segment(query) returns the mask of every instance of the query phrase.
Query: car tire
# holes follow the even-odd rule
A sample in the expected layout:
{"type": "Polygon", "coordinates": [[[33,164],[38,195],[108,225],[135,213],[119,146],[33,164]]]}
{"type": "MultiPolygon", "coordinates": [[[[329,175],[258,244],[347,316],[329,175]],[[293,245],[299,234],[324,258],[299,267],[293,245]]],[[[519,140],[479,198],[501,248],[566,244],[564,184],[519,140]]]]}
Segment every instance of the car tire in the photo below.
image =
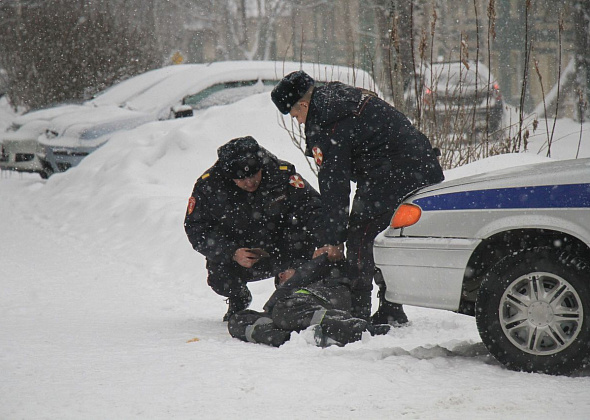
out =
{"type": "Polygon", "coordinates": [[[590,350],[590,264],[577,256],[557,249],[544,247],[517,251],[505,257],[493,266],[484,277],[476,300],[476,322],[482,341],[493,356],[511,370],[552,374],[568,374],[583,367],[588,361],[590,350]]]}

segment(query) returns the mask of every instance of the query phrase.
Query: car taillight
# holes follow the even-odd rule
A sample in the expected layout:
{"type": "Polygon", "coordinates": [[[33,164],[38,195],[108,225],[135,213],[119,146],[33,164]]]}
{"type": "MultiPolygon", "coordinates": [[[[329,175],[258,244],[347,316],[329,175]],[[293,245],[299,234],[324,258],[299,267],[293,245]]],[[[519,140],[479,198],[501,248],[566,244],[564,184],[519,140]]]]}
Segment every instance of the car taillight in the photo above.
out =
{"type": "Polygon", "coordinates": [[[496,100],[501,100],[502,98],[502,96],[500,91],[499,84],[498,83],[494,83],[493,87],[496,95],[496,100]]]}
{"type": "Polygon", "coordinates": [[[402,204],[397,210],[394,215],[389,226],[396,229],[410,226],[418,222],[421,216],[421,208],[416,205],[412,204],[402,204]]]}
{"type": "Polygon", "coordinates": [[[429,105],[433,103],[433,93],[431,89],[427,88],[426,87],[424,91],[424,95],[423,99],[424,103],[429,104],[429,105]]]}

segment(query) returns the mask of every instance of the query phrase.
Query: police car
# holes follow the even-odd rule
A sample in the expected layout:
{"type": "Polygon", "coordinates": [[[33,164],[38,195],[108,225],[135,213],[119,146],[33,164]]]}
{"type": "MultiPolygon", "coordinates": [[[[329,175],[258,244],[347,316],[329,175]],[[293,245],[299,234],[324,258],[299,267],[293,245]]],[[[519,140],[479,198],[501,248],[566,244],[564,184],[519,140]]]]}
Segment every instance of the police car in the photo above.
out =
{"type": "Polygon", "coordinates": [[[449,310],[474,316],[482,341],[493,356],[510,369],[553,374],[566,374],[588,365],[590,361],[590,158],[564,161],[553,161],[486,173],[445,182],[422,189],[408,197],[396,211],[389,227],[376,238],[374,249],[375,262],[382,273],[387,287],[386,299],[396,303],[449,310]]]}

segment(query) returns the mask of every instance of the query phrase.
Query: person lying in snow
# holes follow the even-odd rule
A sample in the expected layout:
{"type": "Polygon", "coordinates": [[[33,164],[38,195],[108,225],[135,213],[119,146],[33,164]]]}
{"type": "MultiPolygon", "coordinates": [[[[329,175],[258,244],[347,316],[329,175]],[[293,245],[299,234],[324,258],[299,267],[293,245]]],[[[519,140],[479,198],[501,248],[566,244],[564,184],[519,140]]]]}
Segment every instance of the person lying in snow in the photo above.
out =
{"type": "Polygon", "coordinates": [[[385,334],[390,330],[390,325],[374,325],[364,319],[351,316],[351,301],[350,282],[344,271],[345,267],[343,262],[330,263],[328,255],[324,254],[305,263],[295,270],[291,269],[280,273],[275,279],[276,289],[264,306],[262,312],[246,309],[233,314],[228,320],[228,330],[231,336],[247,342],[259,343],[277,347],[289,340],[292,331],[301,331],[313,326],[315,344],[324,347],[334,344],[342,346],[361,339],[362,333],[367,330],[372,335],[385,334]]]}

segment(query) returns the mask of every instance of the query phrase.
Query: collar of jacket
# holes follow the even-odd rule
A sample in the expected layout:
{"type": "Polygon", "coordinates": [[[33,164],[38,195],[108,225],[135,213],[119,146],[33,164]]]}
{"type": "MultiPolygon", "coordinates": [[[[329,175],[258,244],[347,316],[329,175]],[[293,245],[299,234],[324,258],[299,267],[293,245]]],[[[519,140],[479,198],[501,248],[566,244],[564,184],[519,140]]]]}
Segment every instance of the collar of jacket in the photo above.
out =
{"type": "Polygon", "coordinates": [[[314,89],[306,122],[306,135],[307,133],[307,128],[315,125],[324,126],[330,125],[357,112],[361,108],[364,97],[361,89],[338,82],[331,82],[323,86],[318,87],[314,89]]]}

